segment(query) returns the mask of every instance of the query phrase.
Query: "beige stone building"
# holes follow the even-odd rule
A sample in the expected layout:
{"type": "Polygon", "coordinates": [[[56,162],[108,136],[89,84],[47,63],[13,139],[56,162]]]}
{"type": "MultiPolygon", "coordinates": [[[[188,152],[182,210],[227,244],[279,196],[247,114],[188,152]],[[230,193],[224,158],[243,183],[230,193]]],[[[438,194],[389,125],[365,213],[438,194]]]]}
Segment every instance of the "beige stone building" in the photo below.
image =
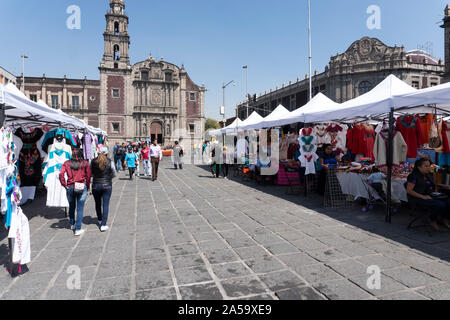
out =
{"type": "MultiPolygon", "coordinates": [[[[388,46],[376,38],[365,37],[352,44],[344,53],[331,57],[329,64],[321,74],[316,71],[312,79],[313,95],[321,92],[334,101],[341,103],[354,98],[370,90],[377,85],[389,75],[393,74],[413,87],[422,88],[437,85],[443,82],[444,70],[444,64],[442,60],[435,58],[421,50],[406,51],[404,47],[388,46]]],[[[307,74],[302,81],[299,77],[296,82],[291,81],[267,92],[258,96],[253,96],[249,105],[249,114],[256,109],[262,116],[266,116],[280,104],[292,111],[306,104],[309,97],[309,79],[307,74]]],[[[238,105],[238,114],[241,119],[245,119],[247,113],[245,101],[238,105]]],[[[450,39],[450,29],[448,29],[449,37],[450,39]]],[[[450,59],[450,50],[448,60],[450,59]]]]}
{"type": "MultiPolygon", "coordinates": [[[[60,109],[108,132],[111,142],[138,139],[158,139],[160,144],[170,144],[182,137],[185,145],[202,142],[205,119],[205,87],[196,85],[191,79],[183,66],[179,67],[162,59],[157,60],[150,56],[145,60],[132,65],[129,58],[130,38],[128,31],[129,19],[125,11],[125,2],[121,0],[110,0],[110,8],[106,15],[106,27],[103,34],[104,42],[104,53],[99,67],[100,80],[56,78],[38,77],[25,77],[25,91],[27,96],[36,101],[40,99],[52,107],[60,109]]],[[[17,79],[18,87],[21,88],[21,80],[17,79]]]]}

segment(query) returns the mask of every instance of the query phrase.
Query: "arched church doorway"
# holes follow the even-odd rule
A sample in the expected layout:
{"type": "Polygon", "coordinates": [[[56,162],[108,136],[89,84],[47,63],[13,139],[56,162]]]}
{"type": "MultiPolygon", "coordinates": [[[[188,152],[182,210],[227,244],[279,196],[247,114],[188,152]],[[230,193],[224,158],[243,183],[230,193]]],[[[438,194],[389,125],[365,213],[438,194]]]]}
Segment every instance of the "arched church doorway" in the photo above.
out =
{"type": "Polygon", "coordinates": [[[151,140],[157,139],[158,140],[158,144],[163,145],[164,141],[163,140],[163,131],[162,124],[159,122],[153,122],[151,125],[150,132],[151,140]]]}

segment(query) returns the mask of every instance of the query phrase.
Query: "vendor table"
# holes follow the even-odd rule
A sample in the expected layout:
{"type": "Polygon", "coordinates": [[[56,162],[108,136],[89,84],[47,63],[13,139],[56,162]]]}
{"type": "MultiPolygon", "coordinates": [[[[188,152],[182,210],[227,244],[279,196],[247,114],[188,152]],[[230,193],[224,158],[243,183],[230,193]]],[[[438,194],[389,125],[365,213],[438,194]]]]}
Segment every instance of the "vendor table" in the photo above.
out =
{"type": "MultiPolygon", "coordinates": [[[[340,184],[343,193],[351,195],[357,198],[362,198],[369,199],[369,196],[372,196],[375,200],[381,199],[377,192],[369,185],[366,181],[369,175],[365,174],[361,174],[350,172],[342,172],[336,174],[340,184]]],[[[408,201],[405,187],[406,179],[402,178],[392,178],[392,193],[393,201],[398,202],[402,201],[406,202],[408,201]]],[[[387,180],[382,181],[384,191],[386,194],[387,188],[387,180]]]]}
{"type": "Polygon", "coordinates": [[[289,167],[286,165],[280,164],[279,170],[277,176],[276,183],[277,185],[286,186],[299,185],[300,183],[299,168],[298,166],[293,167],[289,167]],[[293,169],[288,169],[291,168],[293,169]]]}

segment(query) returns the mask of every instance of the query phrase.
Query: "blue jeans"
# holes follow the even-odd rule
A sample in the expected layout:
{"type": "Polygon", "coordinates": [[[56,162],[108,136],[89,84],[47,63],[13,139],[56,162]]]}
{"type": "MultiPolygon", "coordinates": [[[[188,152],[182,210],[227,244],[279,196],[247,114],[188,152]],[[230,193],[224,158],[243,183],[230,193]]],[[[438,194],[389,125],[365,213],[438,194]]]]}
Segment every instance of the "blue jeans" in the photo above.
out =
{"type": "Polygon", "coordinates": [[[115,156],[114,159],[116,171],[119,172],[122,168],[122,164],[121,157],[119,156],[115,156]]]}
{"type": "Polygon", "coordinates": [[[74,191],[74,186],[72,186],[67,189],[67,196],[69,204],[69,214],[70,224],[75,226],[75,230],[77,231],[81,230],[84,211],[84,207],[87,196],[87,187],[82,194],[76,194],[74,191]],[[77,212],[76,222],[75,220],[75,208],[77,212]]]}
{"type": "Polygon", "coordinates": [[[432,214],[430,215],[430,219],[433,221],[437,221],[438,218],[449,219],[450,217],[450,200],[445,201],[439,200],[430,200],[416,199],[416,203],[421,207],[427,208],[431,210],[432,214]]]}
{"type": "Polygon", "coordinates": [[[109,208],[110,200],[112,193],[112,186],[108,185],[99,184],[95,184],[92,188],[92,192],[95,200],[97,217],[101,222],[101,226],[106,226],[109,212],[109,208]]]}

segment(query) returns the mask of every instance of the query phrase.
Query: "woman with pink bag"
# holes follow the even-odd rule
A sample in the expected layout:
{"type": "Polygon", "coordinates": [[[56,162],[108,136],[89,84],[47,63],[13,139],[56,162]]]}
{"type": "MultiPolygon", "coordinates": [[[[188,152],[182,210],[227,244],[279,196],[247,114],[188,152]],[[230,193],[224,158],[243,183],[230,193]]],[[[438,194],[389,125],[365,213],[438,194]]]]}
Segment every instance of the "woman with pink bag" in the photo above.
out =
{"type": "Polygon", "coordinates": [[[75,230],[75,236],[80,236],[86,231],[81,229],[82,227],[82,222],[84,211],[84,206],[90,186],[91,175],[91,171],[89,163],[83,159],[83,151],[80,149],[74,149],[72,153],[72,158],[64,163],[61,169],[59,177],[61,184],[67,191],[67,196],[69,204],[69,217],[72,230],[75,230]],[[76,222],[75,220],[75,208],[77,212],[76,222]]]}

